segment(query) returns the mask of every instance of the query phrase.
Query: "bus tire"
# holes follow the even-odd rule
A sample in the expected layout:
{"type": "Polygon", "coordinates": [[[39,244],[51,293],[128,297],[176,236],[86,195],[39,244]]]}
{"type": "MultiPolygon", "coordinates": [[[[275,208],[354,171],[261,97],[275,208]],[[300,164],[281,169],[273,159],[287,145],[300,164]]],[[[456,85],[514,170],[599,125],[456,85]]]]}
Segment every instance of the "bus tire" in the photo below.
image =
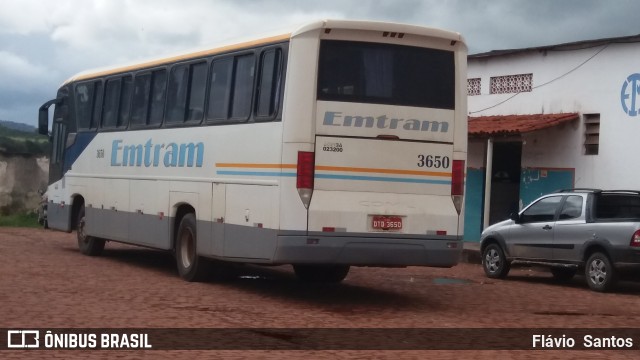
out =
{"type": "Polygon", "coordinates": [[[85,255],[92,256],[97,256],[101,255],[104,249],[105,245],[105,240],[100,238],[88,235],[86,233],[85,224],[86,226],[85,208],[83,203],[80,207],[78,214],[76,231],[78,244],[81,253],[85,255]]]}
{"type": "Polygon", "coordinates": [[[297,277],[301,280],[307,282],[316,282],[337,283],[342,281],[347,275],[351,267],[347,265],[299,265],[293,265],[294,271],[297,277]]]}
{"type": "Polygon", "coordinates": [[[202,281],[207,273],[208,267],[208,262],[197,254],[197,235],[195,214],[189,213],[182,218],[176,235],[175,248],[176,260],[178,272],[181,278],[189,282],[202,281]]]}

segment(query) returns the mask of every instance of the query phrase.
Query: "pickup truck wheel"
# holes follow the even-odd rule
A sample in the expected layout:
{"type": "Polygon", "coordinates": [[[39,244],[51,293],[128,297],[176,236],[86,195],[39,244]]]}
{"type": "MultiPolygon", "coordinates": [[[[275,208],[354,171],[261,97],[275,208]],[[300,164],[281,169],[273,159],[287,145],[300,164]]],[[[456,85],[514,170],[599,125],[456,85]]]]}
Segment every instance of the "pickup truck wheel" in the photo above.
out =
{"type": "Polygon", "coordinates": [[[554,278],[559,281],[567,281],[571,279],[575,276],[577,270],[576,268],[564,267],[551,267],[551,272],[554,278]]]}
{"type": "Polygon", "coordinates": [[[487,277],[492,278],[505,278],[510,270],[510,262],[508,262],[504,253],[500,246],[494,243],[487,246],[484,251],[482,257],[482,262],[484,271],[487,277]]]}
{"type": "Polygon", "coordinates": [[[585,275],[588,284],[592,291],[605,292],[611,290],[615,284],[617,279],[617,274],[608,257],[604,254],[600,252],[596,252],[589,257],[585,266],[585,275]]]}

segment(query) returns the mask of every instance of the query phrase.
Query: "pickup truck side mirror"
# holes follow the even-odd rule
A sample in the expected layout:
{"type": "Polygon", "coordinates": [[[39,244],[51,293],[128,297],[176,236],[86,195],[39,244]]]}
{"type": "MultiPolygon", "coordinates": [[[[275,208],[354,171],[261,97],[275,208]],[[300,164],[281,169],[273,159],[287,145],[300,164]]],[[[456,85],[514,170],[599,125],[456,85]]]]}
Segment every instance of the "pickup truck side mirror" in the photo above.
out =
{"type": "Polygon", "coordinates": [[[519,223],[520,221],[520,217],[518,213],[517,212],[513,212],[509,215],[509,219],[513,220],[515,223],[519,223]]]}

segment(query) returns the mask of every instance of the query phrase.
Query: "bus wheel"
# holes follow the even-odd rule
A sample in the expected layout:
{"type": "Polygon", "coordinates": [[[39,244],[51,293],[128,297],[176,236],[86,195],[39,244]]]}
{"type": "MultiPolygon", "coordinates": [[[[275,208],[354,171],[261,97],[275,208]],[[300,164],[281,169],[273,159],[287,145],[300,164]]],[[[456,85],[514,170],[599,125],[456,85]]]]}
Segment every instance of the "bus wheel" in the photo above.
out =
{"type": "Polygon", "coordinates": [[[194,213],[188,213],[181,220],[177,234],[175,247],[177,267],[180,277],[187,281],[199,281],[203,279],[207,272],[207,261],[197,255],[197,249],[196,251],[197,241],[196,222],[194,213]]]}
{"type": "Polygon", "coordinates": [[[82,204],[78,212],[77,225],[77,239],[79,248],[81,253],[85,255],[94,256],[100,256],[105,246],[105,240],[103,239],[92,236],[86,234],[86,229],[85,227],[86,223],[85,212],[85,208],[82,204]]]}
{"type": "Polygon", "coordinates": [[[301,280],[308,282],[320,282],[337,283],[342,281],[347,275],[351,267],[347,265],[293,265],[294,271],[297,277],[301,280]]]}

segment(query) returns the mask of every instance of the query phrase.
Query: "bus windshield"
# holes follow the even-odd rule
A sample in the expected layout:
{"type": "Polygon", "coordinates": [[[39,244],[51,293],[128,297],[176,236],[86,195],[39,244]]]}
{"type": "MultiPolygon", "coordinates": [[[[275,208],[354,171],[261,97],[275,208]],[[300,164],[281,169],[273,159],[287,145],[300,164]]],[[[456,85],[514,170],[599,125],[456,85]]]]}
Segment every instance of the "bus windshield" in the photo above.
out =
{"type": "Polygon", "coordinates": [[[455,101],[455,72],[454,55],[452,51],[389,44],[333,40],[322,40],[320,48],[318,83],[318,100],[331,101],[395,105],[447,109],[454,109],[455,101]]]}

